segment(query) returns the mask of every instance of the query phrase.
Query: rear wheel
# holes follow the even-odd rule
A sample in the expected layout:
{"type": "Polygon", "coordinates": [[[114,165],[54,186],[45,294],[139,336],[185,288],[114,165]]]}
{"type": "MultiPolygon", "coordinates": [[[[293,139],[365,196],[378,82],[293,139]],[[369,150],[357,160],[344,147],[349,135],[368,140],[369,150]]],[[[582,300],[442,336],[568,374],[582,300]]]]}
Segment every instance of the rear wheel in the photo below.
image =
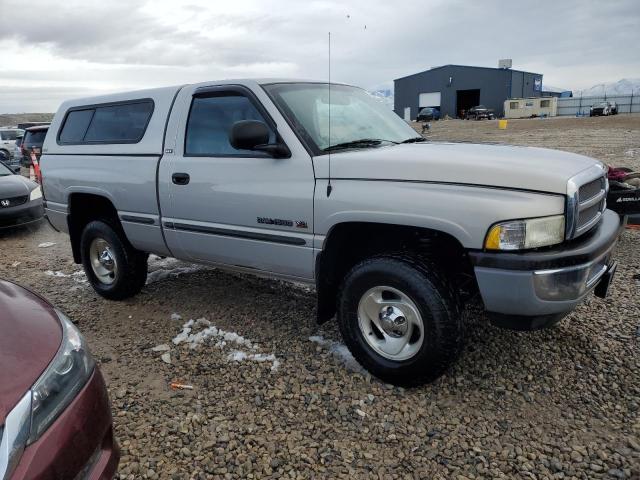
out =
{"type": "Polygon", "coordinates": [[[339,326],[344,340],[354,357],[371,373],[384,381],[401,386],[414,386],[429,382],[439,377],[458,357],[462,346],[463,326],[460,301],[451,285],[433,264],[420,262],[412,258],[397,256],[382,256],[366,260],[355,266],[343,281],[339,306],[339,326]]]}
{"type": "Polygon", "coordinates": [[[121,229],[103,221],[92,221],[86,225],[82,233],[81,242],[81,251],[82,261],[87,278],[96,292],[107,299],[120,300],[128,298],[138,293],[144,285],[147,277],[147,254],[134,249],[128,241],[121,229]]]}

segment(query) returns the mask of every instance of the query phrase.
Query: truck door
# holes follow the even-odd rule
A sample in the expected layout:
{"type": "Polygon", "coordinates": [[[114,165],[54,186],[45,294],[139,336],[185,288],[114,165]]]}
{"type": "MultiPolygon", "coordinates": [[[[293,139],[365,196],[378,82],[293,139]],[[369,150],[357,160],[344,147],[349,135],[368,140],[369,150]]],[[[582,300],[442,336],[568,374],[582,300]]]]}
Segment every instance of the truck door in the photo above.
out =
{"type": "Polygon", "coordinates": [[[240,267],[303,279],[313,279],[313,199],[315,183],[311,158],[263,90],[259,86],[223,85],[207,87],[185,86],[178,96],[167,129],[164,155],[159,168],[159,198],[166,243],[177,258],[227,266],[240,267]],[[290,158],[275,158],[263,152],[234,149],[229,142],[229,132],[233,124],[241,120],[258,120],[266,123],[270,131],[270,144],[277,140],[286,144],[291,152],[290,158]]]}

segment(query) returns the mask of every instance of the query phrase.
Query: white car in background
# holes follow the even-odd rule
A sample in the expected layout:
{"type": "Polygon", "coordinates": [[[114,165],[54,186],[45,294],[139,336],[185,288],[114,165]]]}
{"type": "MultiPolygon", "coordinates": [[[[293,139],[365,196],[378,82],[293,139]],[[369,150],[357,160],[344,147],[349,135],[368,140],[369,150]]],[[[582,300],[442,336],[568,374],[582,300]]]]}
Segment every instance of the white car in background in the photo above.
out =
{"type": "Polygon", "coordinates": [[[2,162],[14,171],[19,171],[20,167],[20,161],[22,154],[16,140],[24,135],[24,130],[10,127],[0,127],[0,158],[7,158],[2,162]]]}

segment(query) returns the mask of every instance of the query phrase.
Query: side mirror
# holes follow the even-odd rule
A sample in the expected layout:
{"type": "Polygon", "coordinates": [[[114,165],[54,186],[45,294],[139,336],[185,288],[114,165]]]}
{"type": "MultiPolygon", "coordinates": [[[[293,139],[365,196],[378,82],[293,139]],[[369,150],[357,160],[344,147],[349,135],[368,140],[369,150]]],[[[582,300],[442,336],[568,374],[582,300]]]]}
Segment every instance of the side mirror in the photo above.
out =
{"type": "Polygon", "coordinates": [[[244,120],[233,123],[229,135],[229,141],[232,146],[237,149],[249,150],[253,150],[256,146],[261,145],[268,144],[269,140],[269,130],[266,124],[262,122],[253,120],[244,120]]]}
{"type": "Polygon", "coordinates": [[[253,120],[242,120],[234,123],[231,128],[229,135],[229,141],[232,146],[237,149],[261,151],[265,152],[276,158],[281,158],[289,156],[290,152],[286,145],[278,143],[274,144],[269,144],[270,130],[264,122],[253,120]]]}

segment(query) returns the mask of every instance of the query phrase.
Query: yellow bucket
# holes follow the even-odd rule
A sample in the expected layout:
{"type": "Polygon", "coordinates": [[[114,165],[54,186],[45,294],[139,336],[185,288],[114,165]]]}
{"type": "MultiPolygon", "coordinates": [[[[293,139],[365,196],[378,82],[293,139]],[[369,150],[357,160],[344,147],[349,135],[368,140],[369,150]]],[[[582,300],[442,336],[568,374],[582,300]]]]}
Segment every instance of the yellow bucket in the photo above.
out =
{"type": "Polygon", "coordinates": [[[507,129],[507,120],[499,120],[498,125],[500,130],[501,129],[507,129]]]}

